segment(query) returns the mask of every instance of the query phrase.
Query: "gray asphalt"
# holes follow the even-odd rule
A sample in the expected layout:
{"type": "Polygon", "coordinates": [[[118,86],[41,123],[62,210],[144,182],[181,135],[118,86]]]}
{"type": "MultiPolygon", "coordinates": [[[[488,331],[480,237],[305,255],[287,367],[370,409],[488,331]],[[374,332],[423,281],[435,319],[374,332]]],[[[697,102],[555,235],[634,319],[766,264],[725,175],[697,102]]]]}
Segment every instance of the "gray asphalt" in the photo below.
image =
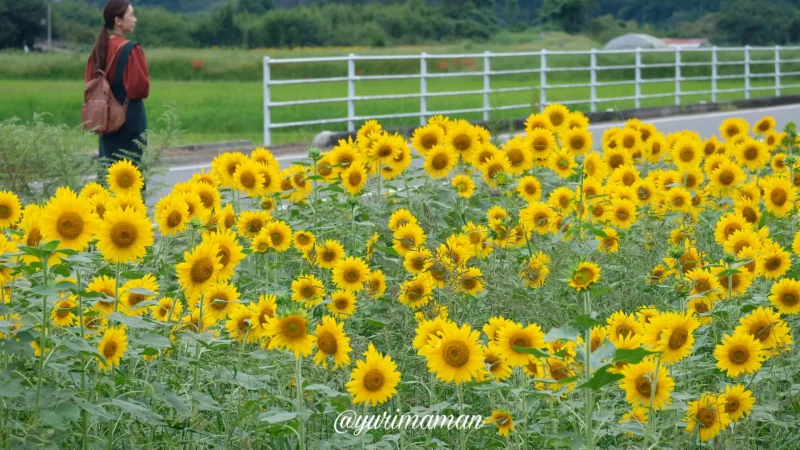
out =
{"type": "MultiPolygon", "coordinates": [[[[704,138],[719,134],[719,125],[725,119],[731,117],[739,117],[743,118],[752,124],[765,115],[773,116],[776,120],[778,129],[782,129],[788,122],[800,120],[800,104],[752,109],[678,116],[655,119],[644,121],[653,124],[662,132],[667,133],[683,130],[691,130],[697,132],[704,138]]],[[[148,200],[148,204],[153,204],[156,200],[169,193],[174,184],[190,179],[193,174],[201,170],[210,168],[210,161],[205,163],[183,166],[171,167],[166,175],[155,180],[156,184],[164,183],[167,187],[160,190],[148,200]]],[[[594,141],[599,142],[603,132],[611,127],[624,125],[624,121],[590,125],[590,130],[593,134],[594,141]]],[[[283,167],[306,157],[305,152],[292,155],[286,155],[277,158],[283,167]]],[[[509,135],[501,135],[501,140],[508,139],[509,135]]]]}

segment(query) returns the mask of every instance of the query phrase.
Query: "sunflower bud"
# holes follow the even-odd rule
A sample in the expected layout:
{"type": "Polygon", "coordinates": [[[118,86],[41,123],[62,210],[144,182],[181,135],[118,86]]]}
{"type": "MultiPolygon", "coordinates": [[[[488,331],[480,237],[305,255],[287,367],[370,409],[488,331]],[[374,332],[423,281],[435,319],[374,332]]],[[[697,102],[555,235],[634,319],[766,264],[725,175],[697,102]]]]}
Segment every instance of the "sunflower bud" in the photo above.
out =
{"type": "Polygon", "coordinates": [[[315,162],[319,161],[322,157],[322,154],[319,148],[315,147],[310,147],[308,151],[308,155],[310,159],[311,159],[315,162]]]}
{"type": "Polygon", "coordinates": [[[355,208],[359,203],[360,202],[359,197],[353,195],[349,195],[347,198],[347,204],[350,209],[355,208]]]}
{"type": "Polygon", "coordinates": [[[727,264],[729,265],[734,263],[736,260],[735,254],[726,252],[723,258],[723,261],[727,264]]]}
{"type": "Polygon", "coordinates": [[[796,163],[797,159],[794,155],[787,155],[784,160],[785,164],[792,166],[796,163]]]}
{"type": "Polygon", "coordinates": [[[681,258],[684,254],[684,248],[681,246],[671,246],[669,250],[669,254],[671,258],[677,259],[681,258]]]}

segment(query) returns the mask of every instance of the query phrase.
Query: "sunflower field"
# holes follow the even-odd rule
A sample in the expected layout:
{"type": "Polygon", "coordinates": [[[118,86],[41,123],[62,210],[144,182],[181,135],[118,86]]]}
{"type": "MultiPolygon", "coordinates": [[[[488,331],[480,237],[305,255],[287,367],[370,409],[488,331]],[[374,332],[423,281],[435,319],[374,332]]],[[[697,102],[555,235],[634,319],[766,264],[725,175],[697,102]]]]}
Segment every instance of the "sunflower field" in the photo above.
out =
{"type": "Polygon", "coordinates": [[[480,126],[436,116],[406,139],[371,121],[327,153],[311,148],[307,158],[284,169],[268,149],[219,155],[209,170],[177,185],[149,211],[142,199],[143,176],[129,160],[110,165],[104,185],[89,182],[78,193],[63,187],[44,204],[24,204],[14,192],[0,191],[0,448],[188,448],[282,449],[329,448],[795,448],[800,400],[799,356],[794,344],[800,310],[797,135],[793,125],[778,131],[771,116],[752,124],[737,118],[724,120],[717,136],[706,139],[691,131],[667,134],[635,118],[593,140],[585,115],[552,105],[528,118],[526,132],[501,144],[480,126]],[[338,416],[345,414],[479,415],[483,425],[473,429],[381,427],[359,433],[334,428],[338,416]]]}

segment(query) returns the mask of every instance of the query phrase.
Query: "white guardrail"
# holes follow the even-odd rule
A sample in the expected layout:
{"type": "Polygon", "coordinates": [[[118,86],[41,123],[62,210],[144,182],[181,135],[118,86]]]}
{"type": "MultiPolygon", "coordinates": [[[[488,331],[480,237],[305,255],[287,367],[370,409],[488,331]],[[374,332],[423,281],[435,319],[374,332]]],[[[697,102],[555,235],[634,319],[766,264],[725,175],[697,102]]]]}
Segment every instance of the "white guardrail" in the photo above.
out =
{"type": "Polygon", "coordinates": [[[483,120],[489,120],[491,111],[522,109],[532,109],[532,103],[490,105],[490,94],[539,90],[538,106],[540,108],[552,103],[588,105],[588,111],[596,111],[598,103],[633,100],[635,108],[639,108],[643,99],[674,97],[674,105],[681,105],[681,97],[711,94],[711,102],[716,102],[719,94],[743,92],[745,99],[750,99],[752,91],[773,90],[775,96],[781,96],[781,89],[800,87],[800,84],[781,84],[781,77],[800,76],[800,71],[781,71],[781,63],[800,63],[800,59],[781,58],[781,52],[800,49],[800,47],[720,47],[615,50],[510,52],[506,53],[489,52],[462,54],[366,55],[352,54],[334,57],[263,59],[264,117],[264,144],[271,145],[273,129],[337,123],[347,124],[347,131],[354,131],[357,122],[372,119],[407,118],[418,117],[420,125],[424,125],[429,117],[440,114],[449,115],[472,113],[482,113],[483,120]],[[291,101],[272,101],[273,87],[280,86],[332,82],[347,83],[347,96],[304,99],[291,101]],[[270,76],[273,66],[287,64],[326,63],[347,61],[347,73],[341,77],[275,79],[270,76]],[[312,120],[277,122],[272,120],[274,109],[308,105],[347,102],[347,116],[312,120]],[[419,92],[401,94],[360,96],[356,92],[356,82],[370,80],[398,80],[419,79],[419,92]],[[363,116],[356,115],[356,102],[376,100],[412,99],[419,98],[419,111],[363,116]],[[360,61],[386,61],[391,60],[418,60],[420,72],[405,74],[362,75],[356,72],[356,63],[360,61]],[[428,99],[435,97],[483,95],[483,106],[478,108],[432,111],[428,107],[428,99]],[[482,90],[428,91],[428,80],[451,77],[483,77],[482,90]],[[482,61],[482,70],[458,72],[429,72],[430,60],[476,58],[482,61]],[[538,66],[508,70],[492,70],[492,59],[508,57],[538,59],[538,66]],[[492,76],[532,74],[526,86],[492,88],[492,76]],[[548,75],[565,72],[588,72],[590,81],[586,83],[548,83],[548,75]],[[589,97],[548,102],[548,93],[556,89],[572,89],[589,88],[589,97]],[[634,88],[634,95],[598,98],[597,87],[631,84],[634,88]],[[564,55],[588,56],[588,66],[567,67],[547,63],[564,55]],[[598,81],[598,73],[615,70],[633,70],[633,79],[598,81]],[[633,64],[598,65],[598,57],[604,55],[633,56],[633,64]],[[642,86],[648,83],[666,83],[675,83],[670,92],[642,94],[642,86]],[[710,81],[710,90],[681,90],[681,82],[699,80],[710,81]],[[710,67],[710,74],[701,76],[682,76],[681,69],[688,67],[710,67]],[[642,71],[655,68],[670,70],[671,77],[643,78],[642,71]],[[666,62],[642,64],[642,56],[661,54],[670,59],[666,62]],[[721,90],[718,85],[721,80],[744,80],[743,86],[721,90]],[[770,77],[775,82],[767,86],[751,86],[751,80],[770,77]],[[726,66],[743,66],[741,73],[727,74],[718,73],[726,66]],[[703,54],[707,61],[683,61],[681,56],[703,54]],[[727,52],[741,53],[742,59],[721,59],[717,56],[727,52]],[[767,59],[751,59],[753,52],[772,55],[767,59]],[[770,67],[771,72],[751,73],[753,67],[770,67]],[[539,73],[538,85],[533,74],[539,73]]]}

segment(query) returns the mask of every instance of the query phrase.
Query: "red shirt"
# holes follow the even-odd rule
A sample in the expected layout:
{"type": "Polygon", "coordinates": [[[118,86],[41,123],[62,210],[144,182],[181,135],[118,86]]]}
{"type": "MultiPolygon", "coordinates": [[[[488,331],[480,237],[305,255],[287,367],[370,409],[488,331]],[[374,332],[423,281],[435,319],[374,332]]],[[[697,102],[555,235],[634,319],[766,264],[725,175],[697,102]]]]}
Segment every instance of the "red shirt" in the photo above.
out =
{"type": "MultiPolygon", "coordinates": [[[[123,77],[123,85],[130,100],[140,100],[149,97],[150,83],[147,62],[140,45],[136,45],[132,50],[123,77]]],[[[124,43],[125,39],[120,36],[111,36],[108,42],[107,49],[107,65],[111,65],[111,61],[118,47],[124,43]]],[[[90,57],[86,68],[85,77],[86,83],[94,78],[94,73],[95,69],[90,57]]],[[[110,84],[113,83],[116,69],[116,63],[111,67],[107,67],[106,74],[110,84]]]]}

